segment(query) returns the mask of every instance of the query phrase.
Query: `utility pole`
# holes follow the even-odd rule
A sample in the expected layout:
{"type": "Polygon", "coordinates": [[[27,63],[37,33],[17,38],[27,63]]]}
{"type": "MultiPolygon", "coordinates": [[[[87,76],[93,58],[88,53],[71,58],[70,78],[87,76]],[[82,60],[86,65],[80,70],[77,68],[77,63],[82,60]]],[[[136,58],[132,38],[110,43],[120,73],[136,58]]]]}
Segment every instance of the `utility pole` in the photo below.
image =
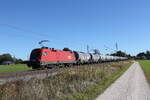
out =
{"type": "Polygon", "coordinates": [[[87,45],[87,53],[89,53],[89,45],[87,45]]]}
{"type": "Polygon", "coordinates": [[[117,41],[115,47],[116,45],[116,51],[118,51],[118,46],[117,41]]]}

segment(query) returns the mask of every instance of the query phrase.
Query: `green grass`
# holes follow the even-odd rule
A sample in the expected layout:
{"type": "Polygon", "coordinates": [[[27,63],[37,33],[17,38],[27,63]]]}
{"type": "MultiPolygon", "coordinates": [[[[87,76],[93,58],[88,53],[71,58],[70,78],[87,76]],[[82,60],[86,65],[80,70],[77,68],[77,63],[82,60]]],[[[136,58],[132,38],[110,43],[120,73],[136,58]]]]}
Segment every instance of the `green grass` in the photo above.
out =
{"type": "Polygon", "coordinates": [[[13,65],[0,65],[0,73],[12,72],[16,72],[21,71],[31,70],[31,68],[30,68],[25,64],[17,64],[13,65]]]}
{"type": "Polygon", "coordinates": [[[142,67],[143,70],[148,82],[150,83],[150,60],[140,60],[138,61],[142,67]]]}

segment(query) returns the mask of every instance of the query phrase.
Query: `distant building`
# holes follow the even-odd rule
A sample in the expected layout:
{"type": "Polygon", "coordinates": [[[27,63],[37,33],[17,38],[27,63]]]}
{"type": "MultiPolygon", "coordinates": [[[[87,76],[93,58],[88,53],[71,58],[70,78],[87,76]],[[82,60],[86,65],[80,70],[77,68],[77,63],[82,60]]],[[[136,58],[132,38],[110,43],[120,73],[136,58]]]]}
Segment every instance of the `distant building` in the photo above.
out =
{"type": "Polygon", "coordinates": [[[15,64],[11,61],[2,61],[4,62],[0,63],[0,65],[8,65],[15,64]]]}

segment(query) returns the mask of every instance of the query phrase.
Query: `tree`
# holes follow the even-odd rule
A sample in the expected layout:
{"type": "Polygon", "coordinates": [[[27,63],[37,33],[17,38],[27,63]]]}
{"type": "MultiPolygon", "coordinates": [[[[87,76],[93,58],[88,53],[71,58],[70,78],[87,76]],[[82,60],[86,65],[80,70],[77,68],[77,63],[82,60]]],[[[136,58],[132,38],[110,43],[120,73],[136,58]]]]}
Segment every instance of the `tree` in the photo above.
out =
{"type": "Polygon", "coordinates": [[[124,52],[120,51],[115,52],[117,53],[110,54],[113,56],[117,56],[124,57],[128,57],[129,55],[124,52]]]}
{"type": "Polygon", "coordinates": [[[16,64],[23,63],[23,61],[24,60],[13,57],[8,53],[6,54],[4,54],[0,55],[0,63],[4,62],[5,61],[10,61],[16,64]]]}
{"type": "Polygon", "coordinates": [[[2,63],[4,61],[12,61],[13,62],[14,61],[11,55],[9,54],[2,54],[4,55],[0,55],[0,63],[2,63]]]}
{"type": "Polygon", "coordinates": [[[138,59],[146,59],[146,55],[145,52],[142,52],[136,55],[137,60],[138,59]]]}
{"type": "Polygon", "coordinates": [[[137,60],[138,59],[142,59],[147,60],[145,59],[150,60],[150,51],[145,51],[147,52],[142,52],[136,55],[137,60]]]}
{"type": "Polygon", "coordinates": [[[13,60],[15,64],[22,64],[23,62],[23,60],[19,58],[13,57],[13,60]]]}
{"type": "Polygon", "coordinates": [[[16,59],[15,62],[15,64],[22,64],[23,62],[23,60],[21,59],[16,59]]]}
{"type": "Polygon", "coordinates": [[[149,61],[150,59],[150,51],[146,51],[146,57],[149,61]]]}

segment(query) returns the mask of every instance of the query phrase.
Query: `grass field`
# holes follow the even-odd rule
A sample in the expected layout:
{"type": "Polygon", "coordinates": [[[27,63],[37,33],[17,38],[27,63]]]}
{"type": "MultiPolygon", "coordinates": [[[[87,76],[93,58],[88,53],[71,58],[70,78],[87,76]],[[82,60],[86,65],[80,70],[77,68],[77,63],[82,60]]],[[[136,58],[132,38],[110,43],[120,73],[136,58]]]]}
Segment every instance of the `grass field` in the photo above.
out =
{"type": "Polygon", "coordinates": [[[143,70],[148,81],[150,84],[150,60],[140,60],[139,62],[142,67],[143,70]]]}
{"type": "Polygon", "coordinates": [[[21,71],[31,70],[32,69],[26,66],[28,65],[24,64],[16,64],[14,65],[0,65],[0,73],[12,72],[16,72],[21,71]]]}

